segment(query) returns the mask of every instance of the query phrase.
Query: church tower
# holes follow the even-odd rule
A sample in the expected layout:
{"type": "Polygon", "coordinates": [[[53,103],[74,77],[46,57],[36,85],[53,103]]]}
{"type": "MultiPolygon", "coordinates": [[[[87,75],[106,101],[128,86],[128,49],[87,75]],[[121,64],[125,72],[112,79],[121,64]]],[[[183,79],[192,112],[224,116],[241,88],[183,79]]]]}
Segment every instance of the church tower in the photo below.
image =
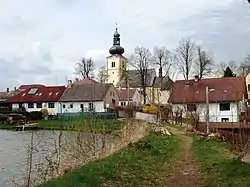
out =
{"type": "Polygon", "coordinates": [[[117,25],[116,27],[116,31],[113,36],[113,45],[109,50],[110,56],[106,57],[107,61],[107,65],[108,81],[106,82],[111,83],[113,83],[115,87],[120,80],[123,73],[126,69],[126,67],[127,59],[123,56],[124,50],[124,48],[120,46],[120,35],[118,32],[117,25]]]}

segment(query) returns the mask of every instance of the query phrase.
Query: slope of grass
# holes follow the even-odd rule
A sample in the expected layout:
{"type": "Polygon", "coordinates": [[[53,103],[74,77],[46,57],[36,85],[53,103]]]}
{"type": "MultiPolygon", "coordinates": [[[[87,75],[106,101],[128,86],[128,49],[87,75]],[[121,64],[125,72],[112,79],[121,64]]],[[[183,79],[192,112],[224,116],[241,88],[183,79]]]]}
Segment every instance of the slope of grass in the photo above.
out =
{"type": "Polygon", "coordinates": [[[194,137],[194,150],[200,163],[204,173],[205,180],[202,186],[217,187],[226,187],[230,186],[235,187],[245,187],[250,186],[250,164],[243,163],[238,160],[230,151],[226,144],[214,141],[207,141],[201,140],[197,137],[194,137]]]}
{"type": "Polygon", "coordinates": [[[129,145],[127,148],[111,156],[101,160],[95,161],[71,173],[43,184],[38,187],[80,187],[103,186],[159,186],[158,181],[166,176],[161,176],[161,172],[163,171],[164,163],[169,161],[177,151],[179,142],[174,136],[170,136],[162,135],[154,133],[150,133],[149,135],[142,140],[134,144],[129,145]]]}
{"type": "Polygon", "coordinates": [[[39,121],[37,125],[40,129],[49,130],[60,130],[61,126],[63,130],[72,130],[86,132],[92,131],[95,132],[111,132],[117,130],[119,130],[122,126],[122,122],[116,119],[105,119],[81,118],[82,119],[78,119],[67,121],[61,120],[63,121],[57,120],[43,120],[39,121]]]}

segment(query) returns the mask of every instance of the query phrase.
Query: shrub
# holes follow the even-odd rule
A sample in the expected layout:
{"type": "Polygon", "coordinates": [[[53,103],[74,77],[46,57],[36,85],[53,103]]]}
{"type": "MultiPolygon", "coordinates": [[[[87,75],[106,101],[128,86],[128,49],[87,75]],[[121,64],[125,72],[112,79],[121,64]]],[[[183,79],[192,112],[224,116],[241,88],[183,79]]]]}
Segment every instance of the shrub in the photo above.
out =
{"type": "Polygon", "coordinates": [[[152,105],[145,105],[142,109],[143,112],[156,113],[158,109],[157,108],[156,106],[152,105]]]}
{"type": "Polygon", "coordinates": [[[49,113],[47,109],[41,109],[40,112],[42,112],[42,117],[46,117],[50,114],[49,113]]]}
{"type": "Polygon", "coordinates": [[[29,113],[29,120],[41,120],[43,117],[43,113],[40,111],[33,111],[29,113]]]}

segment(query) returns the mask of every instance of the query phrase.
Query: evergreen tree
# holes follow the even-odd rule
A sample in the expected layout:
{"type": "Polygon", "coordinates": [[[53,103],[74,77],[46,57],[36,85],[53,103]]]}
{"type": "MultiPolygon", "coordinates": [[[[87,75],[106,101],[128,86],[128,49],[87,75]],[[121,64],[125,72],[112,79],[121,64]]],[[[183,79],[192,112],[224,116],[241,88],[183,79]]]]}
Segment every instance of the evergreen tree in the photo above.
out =
{"type": "Polygon", "coordinates": [[[236,77],[236,76],[232,71],[229,66],[228,66],[224,72],[224,76],[222,77],[236,77]]]}

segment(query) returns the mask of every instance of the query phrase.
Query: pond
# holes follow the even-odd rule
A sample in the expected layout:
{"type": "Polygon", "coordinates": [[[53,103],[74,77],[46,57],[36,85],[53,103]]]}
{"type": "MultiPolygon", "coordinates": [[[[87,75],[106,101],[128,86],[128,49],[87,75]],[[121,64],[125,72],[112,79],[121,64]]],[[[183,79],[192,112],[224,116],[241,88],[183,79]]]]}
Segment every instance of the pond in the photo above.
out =
{"type": "MultiPolygon", "coordinates": [[[[14,186],[14,181],[19,184],[27,174],[28,147],[31,145],[32,133],[31,131],[10,131],[0,130],[0,187],[7,187],[14,186]]],[[[35,170],[37,164],[41,164],[46,156],[55,153],[56,145],[58,145],[58,141],[59,131],[33,131],[34,149],[32,168],[35,170]]],[[[63,138],[62,144],[65,144],[65,148],[67,144],[66,140],[70,140],[67,142],[75,142],[79,141],[79,133],[63,132],[63,138]]],[[[104,135],[99,134],[95,134],[96,137],[94,139],[96,138],[94,151],[96,152],[100,151],[101,147],[107,147],[108,144],[110,144],[110,141],[102,142],[104,135]]],[[[80,143],[82,148],[84,144],[83,141],[87,141],[89,134],[85,134],[81,133],[81,136],[84,136],[80,143]]],[[[67,145],[73,150],[67,150],[72,154],[69,156],[73,157],[76,156],[72,153],[77,149],[73,144],[67,145]]],[[[93,148],[92,150],[84,150],[88,153],[93,152],[93,148]]],[[[86,157],[82,158],[83,162],[86,157]]],[[[87,144],[85,145],[90,145],[89,141],[87,144]]],[[[79,151],[76,152],[79,154],[79,151]]],[[[78,158],[75,160],[79,160],[78,158]]],[[[83,153],[80,154],[83,155],[83,153]]]]}

